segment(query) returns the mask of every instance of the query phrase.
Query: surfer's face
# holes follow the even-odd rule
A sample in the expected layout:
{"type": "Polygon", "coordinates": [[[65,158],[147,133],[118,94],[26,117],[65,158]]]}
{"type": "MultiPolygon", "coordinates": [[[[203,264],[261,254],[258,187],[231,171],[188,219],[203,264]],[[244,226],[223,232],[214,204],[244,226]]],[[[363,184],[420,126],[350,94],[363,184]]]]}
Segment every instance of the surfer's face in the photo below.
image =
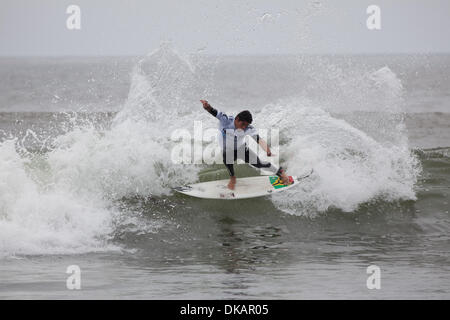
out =
{"type": "Polygon", "coordinates": [[[249,123],[247,121],[239,120],[239,118],[236,118],[234,121],[235,127],[236,129],[240,129],[244,130],[248,127],[249,123]]]}

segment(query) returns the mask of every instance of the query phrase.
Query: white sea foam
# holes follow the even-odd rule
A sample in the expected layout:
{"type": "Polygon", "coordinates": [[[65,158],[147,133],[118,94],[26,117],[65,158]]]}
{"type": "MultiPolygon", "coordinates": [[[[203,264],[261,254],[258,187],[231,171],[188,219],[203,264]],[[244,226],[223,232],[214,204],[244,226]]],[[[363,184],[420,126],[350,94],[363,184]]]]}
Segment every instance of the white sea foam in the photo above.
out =
{"type": "MultiPolygon", "coordinates": [[[[118,221],[132,221],[118,217],[121,213],[115,207],[115,200],[136,196],[161,196],[170,194],[170,188],[196,179],[199,168],[189,165],[176,165],[171,162],[171,128],[179,126],[176,115],[181,114],[179,106],[184,104],[176,96],[181,95],[187,80],[181,82],[178,92],[176,88],[181,73],[174,75],[166,70],[174,64],[161,65],[171,56],[157,52],[139,63],[155,63],[160,66],[155,72],[143,73],[142,68],[136,68],[128,101],[109,129],[100,130],[88,125],[79,126],[53,140],[52,150],[37,161],[17,152],[14,139],[0,143],[0,255],[22,254],[69,253],[114,249],[108,242],[118,221]],[[172,84],[174,96],[163,94],[164,88],[154,82],[169,81],[176,78],[172,84]]],[[[144,225],[136,227],[151,230],[150,226],[144,225]]],[[[194,74],[188,67],[186,75],[194,74]]]]}
{"type": "MultiPolygon", "coordinates": [[[[290,175],[300,175],[310,168],[314,168],[314,175],[302,183],[302,187],[292,189],[288,192],[275,195],[273,201],[277,207],[289,213],[302,215],[320,212],[334,207],[345,211],[355,211],[361,204],[378,199],[389,201],[404,199],[416,199],[414,187],[420,170],[418,161],[409,148],[402,117],[393,117],[400,109],[402,88],[401,83],[392,71],[385,67],[360,78],[365,79],[370,83],[361,85],[364,89],[355,100],[373,99],[376,107],[382,100],[383,106],[391,112],[374,114],[366,113],[361,116],[366,118],[366,128],[359,129],[321,109],[309,100],[294,99],[290,101],[266,106],[257,116],[257,121],[269,127],[274,126],[281,128],[281,140],[285,142],[281,147],[282,162],[287,166],[290,175]],[[374,91],[369,91],[372,85],[374,91]]],[[[363,110],[367,111],[367,103],[363,110]]],[[[355,111],[355,105],[350,108],[355,111]]]]}
{"type": "Polygon", "coordinates": [[[23,158],[16,152],[14,140],[8,140],[0,144],[0,256],[27,254],[64,253],[73,253],[111,249],[115,247],[106,243],[107,236],[112,230],[112,218],[116,212],[109,210],[97,197],[83,197],[78,194],[66,192],[56,186],[48,186],[44,188],[30,177],[27,167],[29,161],[23,158]]]}

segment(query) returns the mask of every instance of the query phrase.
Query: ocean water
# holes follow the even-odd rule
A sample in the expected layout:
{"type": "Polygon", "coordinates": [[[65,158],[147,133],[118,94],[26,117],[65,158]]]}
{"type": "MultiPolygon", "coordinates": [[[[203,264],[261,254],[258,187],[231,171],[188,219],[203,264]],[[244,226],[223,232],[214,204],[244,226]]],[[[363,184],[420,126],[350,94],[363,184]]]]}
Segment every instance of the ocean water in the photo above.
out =
{"type": "MultiPolygon", "coordinates": [[[[0,299],[162,299],[418,299],[450,299],[449,253],[450,245],[450,55],[313,56],[185,56],[166,45],[144,57],[78,58],[0,58],[0,299]],[[170,137],[178,129],[194,130],[194,121],[201,121],[205,128],[214,128],[217,122],[200,107],[202,97],[221,110],[232,114],[245,108],[253,111],[256,128],[279,128],[279,160],[293,176],[314,167],[314,175],[298,187],[271,197],[236,201],[201,200],[173,193],[172,186],[228,177],[224,165],[174,164],[170,155],[174,147],[181,145],[170,137]],[[81,271],[81,290],[67,290],[68,267],[77,264],[81,271]],[[380,267],[381,289],[367,289],[368,266],[380,267]]],[[[259,174],[245,165],[237,165],[237,177],[259,174]]]]}

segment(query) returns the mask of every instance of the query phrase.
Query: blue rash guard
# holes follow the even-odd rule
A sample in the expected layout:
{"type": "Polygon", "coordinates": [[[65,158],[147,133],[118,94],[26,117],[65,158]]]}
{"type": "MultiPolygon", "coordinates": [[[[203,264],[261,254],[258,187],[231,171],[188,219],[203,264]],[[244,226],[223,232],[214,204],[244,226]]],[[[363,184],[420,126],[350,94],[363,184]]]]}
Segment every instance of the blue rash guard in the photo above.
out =
{"type": "Polygon", "coordinates": [[[216,116],[219,121],[219,132],[220,130],[219,142],[222,149],[223,150],[232,148],[226,146],[232,142],[233,144],[233,150],[237,150],[244,146],[247,147],[245,140],[245,136],[248,135],[255,139],[259,143],[259,136],[257,130],[253,126],[249,125],[243,130],[241,129],[236,129],[234,122],[235,118],[234,116],[229,116],[219,111],[216,116]]]}

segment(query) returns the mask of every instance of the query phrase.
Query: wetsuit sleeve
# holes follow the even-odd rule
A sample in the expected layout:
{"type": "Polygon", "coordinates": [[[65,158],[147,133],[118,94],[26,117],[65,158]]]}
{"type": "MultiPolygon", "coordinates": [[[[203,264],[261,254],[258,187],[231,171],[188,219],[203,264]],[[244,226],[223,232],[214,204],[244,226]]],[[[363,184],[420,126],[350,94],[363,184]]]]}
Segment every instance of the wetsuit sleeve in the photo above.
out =
{"type": "Polygon", "coordinates": [[[204,109],[206,110],[212,115],[215,117],[217,117],[218,111],[214,108],[210,106],[210,108],[208,109],[204,109]]]}
{"type": "Polygon", "coordinates": [[[210,108],[208,109],[206,109],[209,113],[215,117],[220,121],[222,125],[226,125],[230,120],[228,116],[224,113],[216,109],[209,105],[210,108]]]}

